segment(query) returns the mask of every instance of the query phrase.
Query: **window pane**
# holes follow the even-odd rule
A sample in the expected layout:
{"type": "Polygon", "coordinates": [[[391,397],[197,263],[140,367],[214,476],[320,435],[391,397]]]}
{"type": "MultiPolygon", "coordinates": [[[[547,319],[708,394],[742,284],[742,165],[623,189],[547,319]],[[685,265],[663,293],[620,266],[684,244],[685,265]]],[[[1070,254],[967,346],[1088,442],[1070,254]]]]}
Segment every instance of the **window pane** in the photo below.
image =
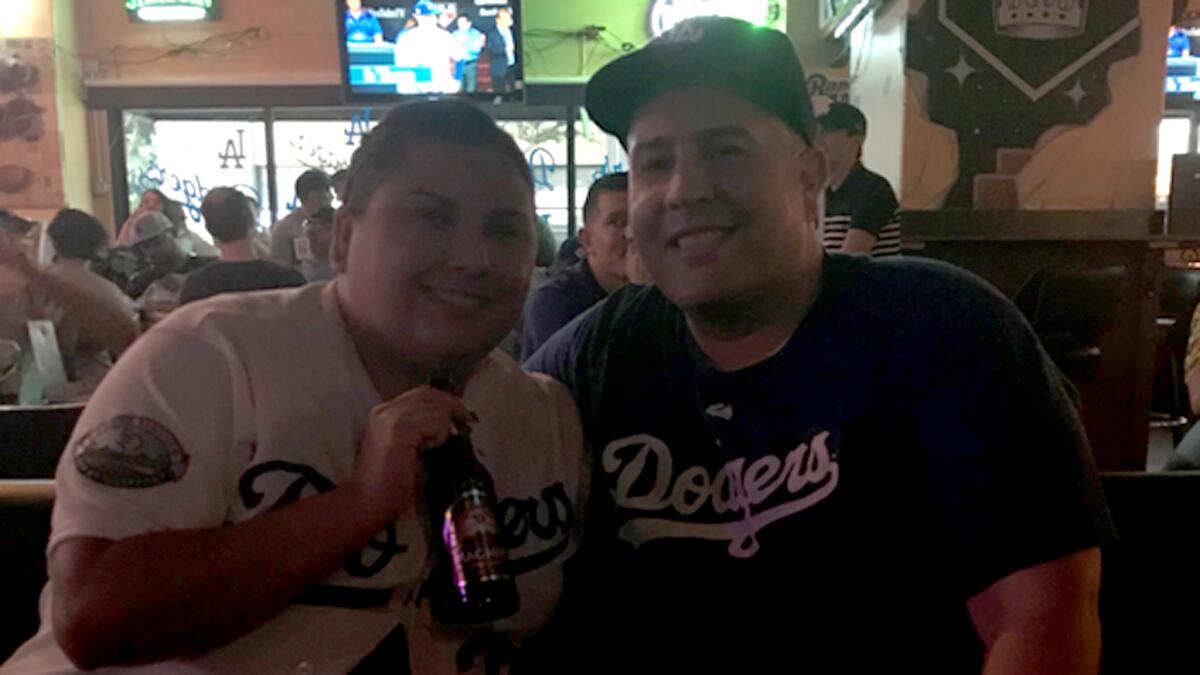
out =
{"type": "Polygon", "coordinates": [[[265,125],[262,121],[212,120],[176,120],[156,119],[147,114],[125,113],[126,160],[131,214],[137,206],[144,191],[155,188],[182,204],[189,228],[207,242],[212,239],[203,226],[199,205],[207,191],[218,186],[235,187],[257,201],[259,226],[269,225],[265,133],[265,125]]]}
{"type": "Polygon", "coordinates": [[[530,166],[535,190],[535,205],[539,217],[547,221],[558,245],[565,239],[568,225],[566,184],[567,176],[566,122],[562,120],[500,120],[496,123],[514,138],[530,166]]]}
{"type": "Polygon", "coordinates": [[[348,169],[353,152],[359,145],[362,134],[374,126],[375,121],[369,121],[363,116],[354,119],[302,120],[303,121],[278,120],[274,122],[276,169],[276,181],[279,203],[278,217],[282,217],[299,206],[294,189],[295,180],[304,172],[311,169],[320,169],[331,175],[339,170],[348,169]]]}
{"type": "Polygon", "coordinates": [[[1189,134],[1191,127],[1191,119],[1183,117],[1168,117],[1161,120],[1158,135],[1158,161],[1156,181],[1156,207],[1161,209],[1166,206],[1170,191],[1172,164],[1172,159],[1175,154],[1187,154],[1189,150],[1189,134]]]}
{"type": "Polygon", "coordinates": [[[601,177],[610,173],[628,170],[628,159],[617,138],[603,131],[584,115],[576,125],[576,185],[577,227],[582,228],[584,224],[582,212],[588,190],[593,182],[601,177]]]}

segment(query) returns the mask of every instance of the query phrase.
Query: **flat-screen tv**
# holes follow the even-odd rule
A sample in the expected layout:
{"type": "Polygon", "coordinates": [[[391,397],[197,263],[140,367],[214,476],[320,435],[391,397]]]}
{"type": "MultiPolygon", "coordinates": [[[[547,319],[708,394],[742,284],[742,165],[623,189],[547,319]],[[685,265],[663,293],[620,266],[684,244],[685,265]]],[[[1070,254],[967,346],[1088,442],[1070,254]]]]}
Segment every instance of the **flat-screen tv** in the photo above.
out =
{"type": "Polygon", "coordinates": [[[335,0],[344,89],[348,101],[359,102],[385,101],[407,96],[460,95],[499,101],[523,101],[521,16],[519,0],[464,0],[441,2],[426,0],[335,0]]]}

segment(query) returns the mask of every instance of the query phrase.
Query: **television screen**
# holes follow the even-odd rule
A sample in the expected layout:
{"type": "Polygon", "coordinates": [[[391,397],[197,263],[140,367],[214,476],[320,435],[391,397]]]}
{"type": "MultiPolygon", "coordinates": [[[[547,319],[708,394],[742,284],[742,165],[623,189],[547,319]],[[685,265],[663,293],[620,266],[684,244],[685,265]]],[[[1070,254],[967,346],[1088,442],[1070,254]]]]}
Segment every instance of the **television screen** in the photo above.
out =
{"type": "Polygon", "coordinates": [[[342,56],[343,80],[348,99],[352,101],[379,101],[407,95],[456,95],[475,96],[503,101],[520,100],[523,94],[521,30],[519,0],[464,0],[445,2],[426,0],[337,0],[337,17],[342,56]]]}

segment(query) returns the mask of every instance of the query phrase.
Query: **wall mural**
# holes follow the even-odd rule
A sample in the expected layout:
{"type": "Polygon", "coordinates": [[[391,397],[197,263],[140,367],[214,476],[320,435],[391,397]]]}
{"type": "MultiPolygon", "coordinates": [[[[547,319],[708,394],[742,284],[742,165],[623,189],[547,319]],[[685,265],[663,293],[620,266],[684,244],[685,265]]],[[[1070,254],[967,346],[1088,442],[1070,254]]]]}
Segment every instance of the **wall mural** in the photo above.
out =
{"type": "Polygon", "coordinates": [[[924,104],[928,120],[957,134],[958,178],[946,195],[944,207],[1009,208],[1017,206],[1016,176],[1046,133],[1062,125],[1085,126],[1112,102],[1108,76],[1113,63],[1138,55],[1140,48],[1139,0],[1111,0],[1093,3],[1088,0],[926,0],[908,22],[906,67],[921,74],[927,82],[924,104]]]}
{"type": "Polygon", "coordinates": [[[0,207],[53,208],[60,206],[63,199],[58,142],[58,136],[51,131],[56,128],[53,80],[52,41],[47,39],[0,39],[0,207]]]}

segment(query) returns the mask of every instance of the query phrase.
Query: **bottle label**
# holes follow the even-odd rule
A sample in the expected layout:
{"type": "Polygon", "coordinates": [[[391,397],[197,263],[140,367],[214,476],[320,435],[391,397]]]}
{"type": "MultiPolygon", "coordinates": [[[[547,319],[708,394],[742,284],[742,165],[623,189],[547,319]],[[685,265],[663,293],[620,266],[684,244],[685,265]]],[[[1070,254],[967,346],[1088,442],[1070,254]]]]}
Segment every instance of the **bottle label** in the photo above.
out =
{"type": "Polygon", "coordinates": [[[443,536],[447,549],[450,553],[454,584],[462,593],[468,584],[506,579],[507,550],[498,544],[499,527],[495,516],[489,507],[486,495],[478,490],[472,489],[462,494],[452,502],[445,512],[443,531],[443,536]]]}

